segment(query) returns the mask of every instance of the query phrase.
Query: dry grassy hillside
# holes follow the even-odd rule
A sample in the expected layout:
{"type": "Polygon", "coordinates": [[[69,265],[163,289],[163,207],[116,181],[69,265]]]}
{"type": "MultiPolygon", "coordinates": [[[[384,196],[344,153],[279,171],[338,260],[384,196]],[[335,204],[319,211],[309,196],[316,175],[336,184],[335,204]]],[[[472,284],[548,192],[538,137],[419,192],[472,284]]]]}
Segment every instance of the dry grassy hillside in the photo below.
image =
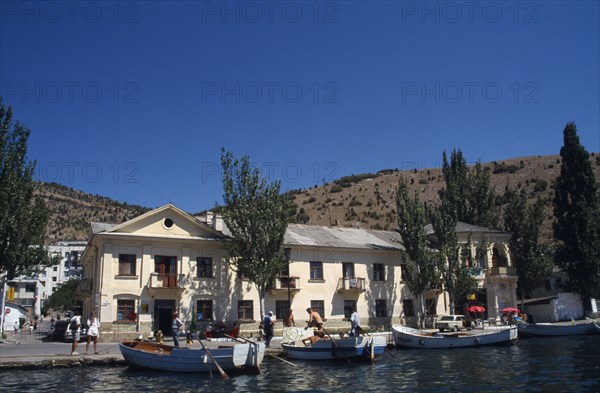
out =
{"type": "MultiPolygon", "coordinates": [[[[395,169],[383,170],[375,174],[363,174],[344,177],[326,185],[304,190],[289,191],[288,195],[298,207],[293,221],[316,225],[370,228],[394,230],[397,226],[395,208],[395,195],[398,181],[402,176],[410,186],[421,194],[421,200],[431,204],[438,204],[438,190],[444,185],[440,168],[408,171],[400,171],[395,169]]],[[[54,183],[40,183],[39,191],[49,207],[51,214],[47,230],[47,243],[53,243],[60,240],[85,240],[89,236],[89,221],[120,223],[146,212],[148,208],[118,202],[102,196],[93,195],[54,183]]],[[[538,197],[546,199],[547,212],[541,239],[546,242],[552,242],[551,224],[552,220],[552,189],[555,178],[560,172],[560,156],[530,156],[483,164],[491,170],[491,181],[498,195],[503,196],[506,186],[517,187],[525,187],[529,192],[531,201],[538,197]]],[[[600,184],[600,154],[594,153],[592,157],[596,178],[600,184]]]]}
{"type": "Polygon", "coordinates": [[[89,235],[89,225],[90,221],[120,223],[144,213],[150,209],[139,206],[118,202],[109,198],[90,194],[55,183],[40,183],[37,192],[43,197],[50,212],[50,216],[46,231],[46,243],[51,244],[63,240],[86,240],[89,235]]]}
{"type": "MultiPolygon", "coordinates": [[[[438,192],[444,185],[443,177],[440,168],[407,171],[383,170],[375,174],[365,174],[348,176],[326,185],[306,190],[290,191],[290,197],[298,207],[294,221],[315,225],[326,225],[394,230],[397,226],[395,207],[396,190],[399,179],[403,177],[413,190],[417,190],[421,196],[421,200],[434,205],[439,202],[438,192]]],[[[547,212],[541,237],[543,242],[552,242],[552,206],[553,184],[560,171],[560,156],[555,155],[524,157],[483,164],[490,169],[492,184],[495,188],[497,195],[504,195],[506,187],[525,187],[529,192],[530,201],[534,201],[538,197],[545,199],[547,212]]],[[[592,160],[596,178],[600,183],[600,155],[593,153],[592,160]]]]}

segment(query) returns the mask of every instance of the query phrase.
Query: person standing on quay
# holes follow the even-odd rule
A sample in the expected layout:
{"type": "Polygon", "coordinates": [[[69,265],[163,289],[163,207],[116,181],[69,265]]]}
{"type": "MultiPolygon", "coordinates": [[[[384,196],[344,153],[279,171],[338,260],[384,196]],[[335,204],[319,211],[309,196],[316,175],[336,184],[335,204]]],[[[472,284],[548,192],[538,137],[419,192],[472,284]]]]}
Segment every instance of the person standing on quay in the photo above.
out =
{"type": "Polygon", "coordinates": [[[69,328],[71,330],[73,342],[72,341],[71,355],[79,355],[77,351],[76,352],[77,348],[78,342],[80,338],[80,331],[81,321],[80,317],[76,311],[73,317],[72,317],[70,321],[69,328]]]}
{"type": "Polygon", "coordinates": [[[173,312],[172,317],[172,325],[171,327],[174,344],[175,347],[179,347],[179,332],[180,328],[183,324],[178,317],[178,313],[177,312],[173,312]]]}
{"type": "Polygon", "coordinates": [[[292,308],[291,310],[290,308],[287,315],[284,319],[284,326],[287,327],[295,327],[295,322],[293,312],[292,308]]]}
{"type": "Polygon", "coordinates": [[[90,343],[92,340],[93,342],[94,354],[98,355],[97,348],[97,340],[99,336],[100,323],[96,316],[95,312],[92,312],[90,317],[87,321],[88,328],[87,337],[87,341],[85,354],[88,354],[90,343]]]}
{"type": "Polygon", "coordinates": [[[351,324],[351,330],[349,335],[352,336],[359,336],[362,330],[360,326],[360,317],[355,308],[351,308],[351,315],[349,319],[351,324]]]}
{"type": "Polygon", "coordinates": [[[274,335],[274,320],[272,311],[269,311],[267,316],[265,316],[263,321],[265,334],[266,342],[266,347],[269,347],[271,341],[274,335]]]}

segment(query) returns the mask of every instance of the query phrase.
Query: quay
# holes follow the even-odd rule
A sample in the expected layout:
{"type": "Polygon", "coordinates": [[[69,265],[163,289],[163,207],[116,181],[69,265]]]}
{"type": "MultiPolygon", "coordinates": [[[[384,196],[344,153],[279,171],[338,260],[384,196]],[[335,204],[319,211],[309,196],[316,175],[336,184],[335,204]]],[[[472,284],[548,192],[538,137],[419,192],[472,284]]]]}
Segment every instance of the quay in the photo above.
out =
{"type": "MultiPolygon", "coordinates": [[[[5,341],[0,344],[0,372],[17,369],[29,370],[97,366],[125,366],[126,363],[122,356],[118,346],[119,342],[103,342],[97,344],[98,354],[84,355],[86,342],[79,343],[77,350],[80,355],[70,355],[71,343],[65,342],[49,342],[35,341],[33,339],[28,342],[15,342],[5,341]]],[[[266,349],[267,354],[278,356],[282,353],[280,338],[275,337],[271,343],[270,347],[266,349]]],[[[199,342],[190,346],[192,347],[199,346],[199,342]]],[[[89,350],[93,350],[92,343],[89,350]]]]}

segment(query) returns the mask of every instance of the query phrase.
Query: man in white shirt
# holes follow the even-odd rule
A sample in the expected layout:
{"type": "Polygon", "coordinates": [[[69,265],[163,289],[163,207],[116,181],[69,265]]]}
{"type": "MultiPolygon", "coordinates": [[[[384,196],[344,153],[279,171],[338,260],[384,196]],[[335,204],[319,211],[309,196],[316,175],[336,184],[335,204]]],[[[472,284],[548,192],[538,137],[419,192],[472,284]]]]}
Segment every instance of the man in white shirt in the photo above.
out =
{"type": "Polygon", "coordinates": [[[355,308],[352,308],[351,311],[352,313],[350,317],[351,329],[351,330],[349,334],[351,336],[358,336],[362,330],[360,326],[360,317],[355,308]]]}
{"type": "Polygon", "coordinates": [[[76,352],[77,348],[78,342],[80,338],[80,331],[81,321],[80,316],[75,313],[75,315],[71,318],[69,326],[70,331],[71,330],[73,341],[72,346],[71,355],[79,355],[77,351],[76,352]]]}

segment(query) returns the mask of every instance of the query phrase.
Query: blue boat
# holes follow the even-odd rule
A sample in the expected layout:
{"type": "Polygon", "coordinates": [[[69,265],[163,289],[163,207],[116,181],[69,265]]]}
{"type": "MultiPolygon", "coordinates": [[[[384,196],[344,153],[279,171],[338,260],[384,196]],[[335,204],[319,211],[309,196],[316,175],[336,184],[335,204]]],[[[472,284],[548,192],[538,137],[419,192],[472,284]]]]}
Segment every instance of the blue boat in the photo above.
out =
{"type": "Polygon", "coordinates": [[[298,340],[292,343],[282,343],[282,348],[285,355],[290,358],[305,360],[357,359],[373,359],[382,354],[385,350],[387,345],[386,338],[382,336],[358,336],[335,339],[311,337],[303,340],[298,340]]]}
{"type": "Polygon", "coordinates": [[[263,359],[265,348],[264,343],[257,343],[219,342],[218,347],[208,348],[209,354],[204,348],[197,348],[177,347],[145,341],[123,341],[119,346],[124,359],[131,367],[176,372],[207,372],[218,371],[217,363],[224,370],[256,371],[263,359]]]}

